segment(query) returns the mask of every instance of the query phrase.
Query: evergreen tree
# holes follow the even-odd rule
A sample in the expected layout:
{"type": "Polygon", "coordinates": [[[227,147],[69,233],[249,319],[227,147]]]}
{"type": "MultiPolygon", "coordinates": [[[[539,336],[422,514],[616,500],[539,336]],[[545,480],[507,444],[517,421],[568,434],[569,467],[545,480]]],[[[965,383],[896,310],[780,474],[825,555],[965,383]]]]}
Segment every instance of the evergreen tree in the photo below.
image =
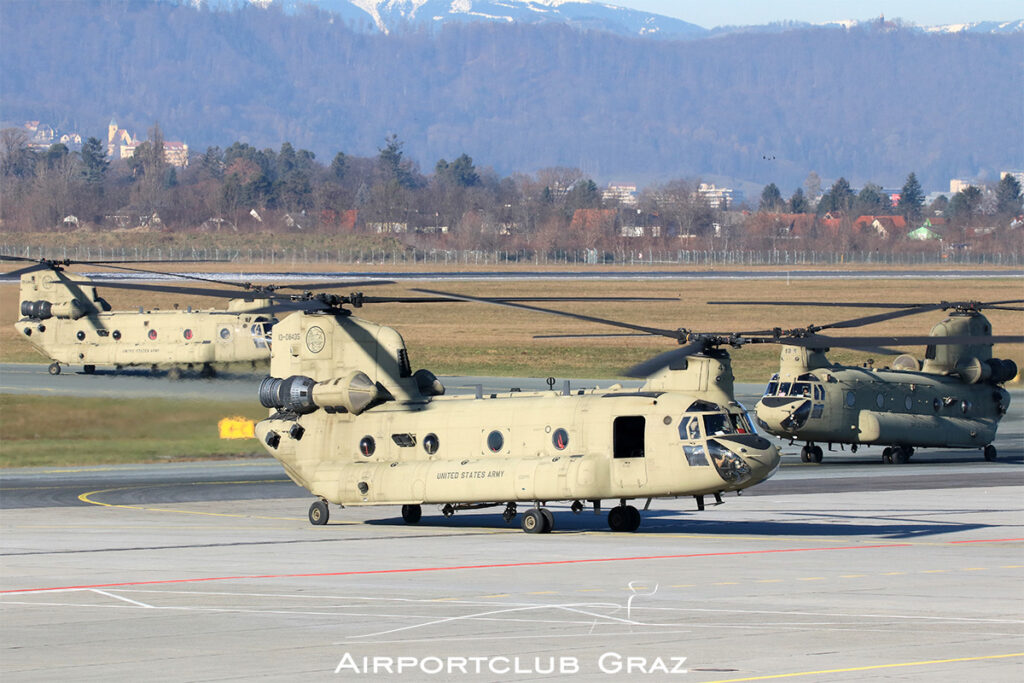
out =
{"type": "Polygon", "coordinates": [[[923,192],[914,172],[911,172],[901,190],[901,195],[897,207],[898,212],[906,219],[908,226],[917,222],[921,219],[924,200],[923,192]]]}
{"type": "Polygon", "coordinates": [[[780,191],[774,182],[765,186],[762,192],[759,206],[760,210],[770,212],[777,212],[781,211],[785,204],[780,191]]]}
{"type": "Polygon", "coordinates": [[[106,149],[102,142],[94,137],[89,137],[83,145],[80,153],[83,164],[83,171],[86,182],[94,186],[102,185],[109,167],[106,149]]]}
{"type": "Polygon", "coordinates": [[[789,200],[788,205],[788,209],[790,213],[798,214],[807,213],[809,209],[808,201],[807,202],[802,188],[797,188],[789,200]]]}
{"type": "Polygon", "coordinates": [[[1000,181],[996,188],[996,213],[1003,216],[1016,216],[1021,212],[1022,204],[1021,186],[1013,175],[1006,174],[1000,181]]]}

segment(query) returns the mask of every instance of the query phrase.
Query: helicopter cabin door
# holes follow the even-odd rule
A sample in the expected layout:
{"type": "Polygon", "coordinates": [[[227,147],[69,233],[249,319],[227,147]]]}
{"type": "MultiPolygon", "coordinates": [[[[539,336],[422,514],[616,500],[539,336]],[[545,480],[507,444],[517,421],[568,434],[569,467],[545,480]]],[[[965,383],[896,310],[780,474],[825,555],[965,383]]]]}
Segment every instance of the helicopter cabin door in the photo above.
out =
{"type": "Polygon", "coordinates": [[[611,482],[614,487],[621,487],[627,491],[645,486],[647,479],[645,452],[645,442],[646,420],[644,416],[618,416],[613,419],[613,455],[611,467],[611,482]]]}

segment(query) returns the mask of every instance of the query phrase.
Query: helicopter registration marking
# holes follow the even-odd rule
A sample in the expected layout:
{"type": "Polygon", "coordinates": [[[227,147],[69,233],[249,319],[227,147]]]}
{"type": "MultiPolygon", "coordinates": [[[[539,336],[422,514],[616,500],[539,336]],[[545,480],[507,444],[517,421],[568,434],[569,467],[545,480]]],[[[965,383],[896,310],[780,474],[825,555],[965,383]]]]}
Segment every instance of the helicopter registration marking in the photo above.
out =
{"type": "Polygon", "coordinates": [[[466,471],[460,472],[454,471],[437,473],[436,479],[441,480],[472,479],[479,479],[500,478],[505,475],[503,470],[477,470],[473,471],[466,471]]]}

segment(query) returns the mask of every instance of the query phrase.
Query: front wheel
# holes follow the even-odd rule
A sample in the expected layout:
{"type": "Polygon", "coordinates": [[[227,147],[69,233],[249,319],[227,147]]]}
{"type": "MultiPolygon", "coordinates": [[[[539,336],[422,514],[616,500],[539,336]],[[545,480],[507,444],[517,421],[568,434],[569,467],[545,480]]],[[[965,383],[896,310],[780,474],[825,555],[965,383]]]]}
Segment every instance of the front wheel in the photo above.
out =
{"type": "Polygon", "coordinates": [[[310,523],[314,525],[326,525],[329,518],[329,509],[327,503],[321,500],[318,500],[311,504],[308,515],[310,523]]]}
{"type": "Polygon", "coordinates": [[[53,362],[48,368],[48,373],[55,376],[61,374],[61,367],[57,362],[53,362]]]}
{"type": "Polygon", "coordinates": [[[421,505],[416,504],[409,505],[403,505],[401,510],[402,518],[406,524],[416,524],[420,521],[422,513],[421,505]]]}
{"type": "Polygon", "coordinates": [[[521,524],[524,531],[528,533],[543,533],[545,530],[545,519],[539,509],[531,509],[523,514],[521,524]]]}
{"type": "Polygon", "coordinates": [[[983,451],[983,455],[985,460],[991,462],[997,460],[997,450],[993,445],[989,444],[984,447],[983,451]]]}

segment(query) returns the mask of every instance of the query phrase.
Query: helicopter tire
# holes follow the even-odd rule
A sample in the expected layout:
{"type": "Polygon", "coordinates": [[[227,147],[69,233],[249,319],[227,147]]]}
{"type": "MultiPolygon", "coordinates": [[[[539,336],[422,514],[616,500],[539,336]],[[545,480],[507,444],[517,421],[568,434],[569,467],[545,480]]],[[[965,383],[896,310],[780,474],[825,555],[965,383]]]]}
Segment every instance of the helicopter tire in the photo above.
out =
{"type": "Polygon", "coordinates": [[[83,372],[86,374],[94,374],[95,372],[96,366],[92,364],[87,364],[83,366],[83,372]]]}
{"type": "Polygon", "coordinates": [[[422,514],[422,509],[420,505],[416,504],[402,505],[401,512],[403,520],[406,524],[416,524],[420,521],[422,514]]]}
{"type": "Polygon", "coordinates": [[[805,463],[811,462],[811,455],[807,446],[801,447],[800,455],[801,461],[805,463]]]}
{"type": "Polygon", "coordinates": [[[817,463],[821,463],[823,459],[823,451],[820,446],[815,446],[811,449],[810,462],[817,463]]]}
{"type": "Polygon", "coordinates": [[[882,458],[883,463],[888,464],[893,464],[893,450],[890,446],[883,449],[882,458]]]}
{"type": "Polygon", "coordinates": [[[907,451],[907,450],[900,446],[897,446],[892,449],[892,461],[897,464],[905,464],[909,462],[910,456],[907,451]]]}
{"type": "Polygon", "coordinates": [[[539,509],[531,509],[523,514],[521,524],[524,531],[528,533],[534,533],[536,534],[545,532],[545,520],[544,516],[539,509]]]}
{"type": "Polygon", "coordinates": [[[549,509],[545,508],[540,508],[540,514],[544,517],[545,527],[544,533],[548,533],[552,530],[554,526],[554,522],[553,513],[549,509]]]}
{"type": "Polygon", "coordinates": [[[314,525],[326,525],[329,518],[329,509],[326,502],[318,499],[311,504],[308,515],[310,523],[314,525]]]}
{"type": "Polygon", "coordinates": [[[55,376],[61,374],[61,369],[58,363],[55,362],[49,365],[48,370],[49,374],[55,376]]]}
{"type": "Polygon", "coordinates": [[[630,532],[636,531],[640,526],[642,521],[642,517],[639,511],[634,506],[625,506],[626,513],[627,515],[628,525],[626,530],[630,532]]]}
{"type": "Polygon", "coordinates": [[[997,450],[993,445],[989,444],[984,447],[983,451],[983,455],[985,460],[991,462],[997,460],[997,450]]]}

